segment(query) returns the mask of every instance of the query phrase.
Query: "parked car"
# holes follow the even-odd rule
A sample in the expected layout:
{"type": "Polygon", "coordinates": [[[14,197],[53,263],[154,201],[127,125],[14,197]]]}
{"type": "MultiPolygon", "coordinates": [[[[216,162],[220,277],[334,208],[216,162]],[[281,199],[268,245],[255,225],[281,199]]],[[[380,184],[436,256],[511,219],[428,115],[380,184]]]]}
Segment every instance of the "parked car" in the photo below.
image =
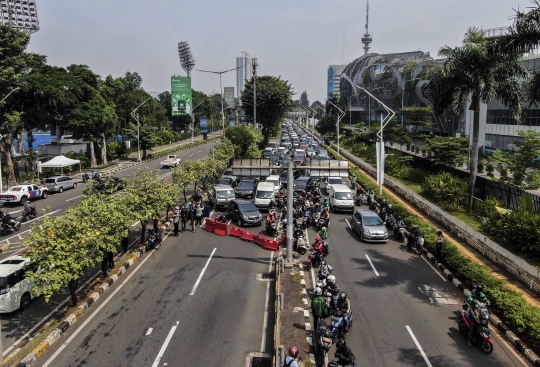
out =
{"type": "Polygon", "coordinates": [[[364,209],[359,209],[352,215],[351,224],[352,229],[360,236],[362,241],[369,242],[380,242],[387,243],[388,239],[388,232],[386,227],[378,214],[370,210],[364,209]]]}
{"type": "Polygon", "coordinates": [[[235,194],[234,190],[231,186],[227,185],[220,185],[216,184],[208,193],[208,199],[212,206],[216,209],[223,208],[227,207],[229,201],[235,199],[235,194]]]}
{"type": "Polygon", "coordinates": [[[227,207],[227,212],[230,218],[237,221],[238,225],[242,226],[247,225],[261,225],[263,219],[261,213],[257,209],[255,205],[251,202],[246,200],[235,199],[230,201],[227,207]]]}
{"type": "Polygon", "coordinates": [[[7,203],[19,203],[25,205],[29,200],[40,199],[46,199],[48,195],[48,188],[39,188],[37,185],[27,184],[20,185],[14,186],[10,188],[2,194],[0,194],[0,201],[7,203]]]}
{"type": "Polygon", "coordinates": [[[44,183],[49,192],[57,192],[62,193],[65,189],[76,188],[78,183],[73,179],[67,176],[54,176],[46,179],[44,183]]]}
{"type": "Polygon", "coordinates": [[[39,266],[31,264],[29,259],[16,255],[8,258],[0,262],[0,313],[9,313],[19,309],[24,310],[28,308],[33,297],[32,288],[34,281],[24,276],[27,269],[36,272],[40,271],[39,266]]]}
{"type": "Polygon", "coordinates": [[[256,184],[255,180],[242,180],[235,189],[235,193],[237,198],[253,198],[255,192],[256,184]]]}

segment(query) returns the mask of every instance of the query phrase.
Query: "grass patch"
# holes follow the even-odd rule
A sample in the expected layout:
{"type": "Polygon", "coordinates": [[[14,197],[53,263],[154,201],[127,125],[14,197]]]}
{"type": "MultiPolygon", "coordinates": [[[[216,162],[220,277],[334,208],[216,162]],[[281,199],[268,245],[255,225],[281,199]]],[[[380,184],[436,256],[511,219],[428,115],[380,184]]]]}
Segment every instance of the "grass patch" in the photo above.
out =
{"type": "Polygon", "coordinates": [[[299,273],[298,272],[294,272],[296,273],[292,274],[292,279],[297,282],[300,283],[301,283],[302,278],[301,277],[299,273]]]}
{"type": "Polygon", "coordinates": [[[391,177],[394,179],[400,182],[416,193],[420,195],[422,191],[421,184],[417,183],[407,180],[402,179],[398,179],[394,177],[391,177]]]}
{"type": "Polygon", "coordinates": [[[480,219],[475,213],[469,214],[465,212],[447,212],[450,214],[475,230],[487,236],[489,235],[487,234],[482,232],[481,224],[480,219]]]}

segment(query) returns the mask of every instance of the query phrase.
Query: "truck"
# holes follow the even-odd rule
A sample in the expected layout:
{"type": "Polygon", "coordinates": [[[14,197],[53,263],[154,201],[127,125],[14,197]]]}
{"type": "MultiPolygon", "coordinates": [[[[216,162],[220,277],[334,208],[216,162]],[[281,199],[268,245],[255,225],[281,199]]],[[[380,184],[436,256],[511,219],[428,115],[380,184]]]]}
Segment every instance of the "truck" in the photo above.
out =
{"type": "Polygon", "coordinates": [[[20,185],[14,186],[0,195],[0,201],[7,203],[19,203],[25,205],[29,200],[38,199],[46,199],[48,195],[48,191],[47,188],[41,188],[36,185],[32,184],[24,184],[20,185]]]}
{"type": "Polygon", "coordinates": [[[181,160],[177,155],[168,155],[168,157],[160,162],[161,166],[161,168],[170,168],[178,166],[180,164],[181,160]]]}

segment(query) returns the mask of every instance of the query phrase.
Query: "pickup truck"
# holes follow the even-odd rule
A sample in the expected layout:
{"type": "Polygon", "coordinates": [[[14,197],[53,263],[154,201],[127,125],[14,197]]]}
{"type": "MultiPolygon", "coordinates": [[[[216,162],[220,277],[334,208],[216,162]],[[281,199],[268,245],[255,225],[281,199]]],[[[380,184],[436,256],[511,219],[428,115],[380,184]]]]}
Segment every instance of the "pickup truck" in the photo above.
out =
{"type": "Polygon", "coordinates": [[[24,184],[11,187],[11,188],[2,194],[0,194],[0,201],[7,203],[19,203],[24,205],[30,200],[42,198],[43,199],[47,198],[48,192],[47,188],[40,188],[36,185],[28,184],[24,184]]]}
{"type": "Polygon", "coordinates": [[[178,166],[180,164],[181,160],[177,155],[168,155],[167,159],[164,160],[160,162],[161,166],[161,168],[169,168],[178,166]]]}

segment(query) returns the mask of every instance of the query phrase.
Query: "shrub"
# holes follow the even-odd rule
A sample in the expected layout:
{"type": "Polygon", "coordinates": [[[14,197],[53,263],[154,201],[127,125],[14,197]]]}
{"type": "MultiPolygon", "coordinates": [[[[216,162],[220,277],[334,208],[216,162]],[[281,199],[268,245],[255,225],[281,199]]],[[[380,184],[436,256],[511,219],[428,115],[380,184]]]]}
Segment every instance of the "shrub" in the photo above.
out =
{"type": "Polygon", "coordinates": [[[486,167],[486,170],[488,174],[488,176],[493,176],[493,173],[495,169],[494,165],[492,163],[488,163],[486,167]]]}
{"type": "Polygon", "coordinates": [[[415,146],[415,153],[418,154],[419,154],[420,150],[421,149],[417,146],[415,146]]]}
{"type": "Polygon", "coordinates": [[[479,161],[477,165],[477,171],[480,173],[484,172],[484,163],[481,161],[479,161]]]}
{"type": "Polygon", "coordinates": [[[109,160],[113,160],[118,158],[127,154],[127,150],[126,146],[124,142],[113,141],[108,143],[107,144],[107,159],[109,160]]]}
{"type": "Polygon", "coordinates": [[[90,161],[88,157],[85,154],[81,153],[73,152],[69,152],[65,154],[65,156],[71,159],[73,159],[80,160],[81,166],[81,168],[86,168],[90,167],[90,161]]]}
{"type": "Polygon", "coordinates": [[[428,175],[422,184],[423,193],[443,208],[452,211],[459,210],[462,206],[466,204],[467,196],[467,182],[447,172],[442,171],[435,175],[428,175]]]}

